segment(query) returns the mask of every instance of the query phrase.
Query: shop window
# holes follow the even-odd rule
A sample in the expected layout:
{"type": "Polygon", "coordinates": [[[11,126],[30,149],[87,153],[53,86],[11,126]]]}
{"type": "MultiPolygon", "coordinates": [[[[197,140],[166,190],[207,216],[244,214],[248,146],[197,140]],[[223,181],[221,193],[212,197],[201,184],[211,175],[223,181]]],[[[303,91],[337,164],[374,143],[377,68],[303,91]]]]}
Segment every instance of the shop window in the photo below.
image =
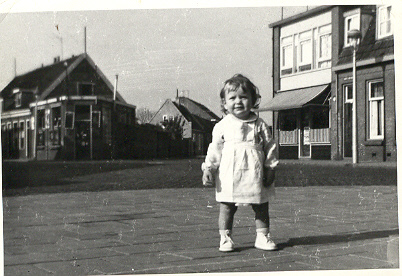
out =
{"type": "Polygon", "coordinates": [[[22,150],[25,148],[25,124],[24,122],[20,122],[19,125],[19,149],[22,150]]]}
{"type": "Polygon", "coordinates": [[[392,14],[392,6],[388,5],[383,5],[385,6],[380,6],[378,7],[377,16],[377,35],[378,39],[380,39],[389,36],[393,34],[393,27],[391,18],[392,14]]]}
{"type": "Polygon", "coordinates": [[[74,129],[75,113],[71,111],[67,111],[66,113],[65,122],[65,128],[68,129],[74,129]]]}
{"type": "Polygon", "coordinates": [[[76,105],[75,108],[75,114],[76,118],[74,118],[78,121],[89,121],[90,119],[90,105],[76,105]]]}
{"type": "Polygon", "coordinates": [[[37,123],[38,129],[44,129],[45,127],[45,109],[39,109],[41,110],[37,110],[37,123]]]}
{"type": "Polygon", "coordinates": [[[373,81],[368,83],[368,91],[369,95],[368,100],[368,129],[369,139],[384,139],[384,87],[382,81],[373,81]]]}
{"type": "Polygon", "coordinates": [[[101,112],[99,111],[93,111],[92,114],[92,127],[95,128],[100,128],[101,124],[101,112]]]}
{"type": "Polygon", "coordinates": [[[55,107],[51,109],[52,113],[52,123],[50,127],[50,141],[52,145],[60,145],[61,127],[61,107],[59,106],[60,107],[55,107]]]}
{"type": "Polygon", "coordinates": [[[278,123],[279,130],[279,143],[282,144],[297,144],[298,142],[297,116],[296,116],[295,112],[291,111],[283,111],[279,113],[279,125],[278,123]]]}
{"type": "Polygon", "coordinates": [[[111,129],[111,110],[107,108],[103,108],[102,111],[102,115],[103,131],[103,135],[106,143],[110,145],[111,145],[112,140],[111,129]]]}

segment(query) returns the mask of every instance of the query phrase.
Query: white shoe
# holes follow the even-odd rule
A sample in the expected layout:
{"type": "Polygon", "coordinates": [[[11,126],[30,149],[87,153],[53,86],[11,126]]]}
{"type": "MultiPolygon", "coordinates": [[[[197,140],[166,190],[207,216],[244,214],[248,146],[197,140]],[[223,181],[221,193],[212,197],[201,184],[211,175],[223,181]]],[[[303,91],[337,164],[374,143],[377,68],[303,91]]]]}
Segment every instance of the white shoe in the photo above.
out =
{"type": "Polygon", "coordinates": [[[270,251],[278,249],[277,248],[277,246],[271,238],[269,232],[266,236],[262,233],[257,233],[257,235],[255,243],[255,247],[258,249],[270,251]]]}
{"type": "Polygon", "coordinates": [[[230,230],[226,230],[225,234],[221,236],[219,251],[225,252],[229,252],[234,250],[234,243],[230,236],[231,235],[230,230]]]}

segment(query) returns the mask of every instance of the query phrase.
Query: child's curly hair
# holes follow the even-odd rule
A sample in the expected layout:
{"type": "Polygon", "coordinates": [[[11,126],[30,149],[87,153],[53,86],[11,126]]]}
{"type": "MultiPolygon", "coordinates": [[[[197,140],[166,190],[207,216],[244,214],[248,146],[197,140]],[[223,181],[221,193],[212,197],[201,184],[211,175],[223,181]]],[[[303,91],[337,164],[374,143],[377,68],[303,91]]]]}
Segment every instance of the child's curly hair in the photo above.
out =
{"type": "Polygon", "coordinates": [[[230,92],[232,91],[236,91],[240,88],[244,89],[242,90],[251,94],[252,104],[253,108],[256,109],[259,107],[260,100],[261,96],[260,96],[258,88],[246,77],[241,74],[235,74],[234,76],[224,82],[224,85],[220,92],[221,104],[221,109],[223,113],[227,114],[227,111],[224,106],[225,102],[225,95],[230,92]]]}

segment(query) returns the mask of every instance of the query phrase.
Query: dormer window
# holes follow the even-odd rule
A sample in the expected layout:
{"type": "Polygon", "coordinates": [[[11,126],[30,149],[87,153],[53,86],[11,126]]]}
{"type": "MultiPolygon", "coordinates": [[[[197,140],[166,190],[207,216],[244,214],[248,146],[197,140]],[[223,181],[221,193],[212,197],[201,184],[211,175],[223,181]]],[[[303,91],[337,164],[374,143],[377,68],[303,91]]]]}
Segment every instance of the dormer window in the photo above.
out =
{"type": "Polygon", "coordinates": [[[13,90],[15,105],[15,107],[21,107],[22,103],[22,91],[18,88],[17,88],[13,90]]]}
{"type": "Polygon", "coordinates": [[[360,30],[360,14],[359,10],[350,11],[352,12],[352,14],[348,13],[345,14],[345,20],[344,31],[345,29],[344,36],[344,47],[352,46],[351,42],[351,38],[350,40],[347,35],[349,31],[355,29],[360,30]]]}
{"type": "Polygon", "coordinates": [[[380,39],[389,36],[393,34],[393,29],[391,17],[392,10],[392,6],[388,5],[382,5],[384,6],[379,6],[377,10],[377,38],[380,39]]]}

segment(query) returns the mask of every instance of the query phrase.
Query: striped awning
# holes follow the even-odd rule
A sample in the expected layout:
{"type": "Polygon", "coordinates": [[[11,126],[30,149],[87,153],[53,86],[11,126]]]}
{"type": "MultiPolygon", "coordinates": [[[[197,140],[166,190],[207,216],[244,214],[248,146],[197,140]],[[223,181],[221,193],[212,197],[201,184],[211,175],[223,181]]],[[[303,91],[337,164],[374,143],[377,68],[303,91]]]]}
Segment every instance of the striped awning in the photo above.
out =
{"type": "Polygon", "coordinates": [[[269,103],[259,108],[258,111],[269,111],[267,110],[273,111],[300,108],[310,103],[317,97],[323,93],[329,93],[330,89],[328,89],[331,84],[322,85],[292,90],[278,92],[269,103]]]}

